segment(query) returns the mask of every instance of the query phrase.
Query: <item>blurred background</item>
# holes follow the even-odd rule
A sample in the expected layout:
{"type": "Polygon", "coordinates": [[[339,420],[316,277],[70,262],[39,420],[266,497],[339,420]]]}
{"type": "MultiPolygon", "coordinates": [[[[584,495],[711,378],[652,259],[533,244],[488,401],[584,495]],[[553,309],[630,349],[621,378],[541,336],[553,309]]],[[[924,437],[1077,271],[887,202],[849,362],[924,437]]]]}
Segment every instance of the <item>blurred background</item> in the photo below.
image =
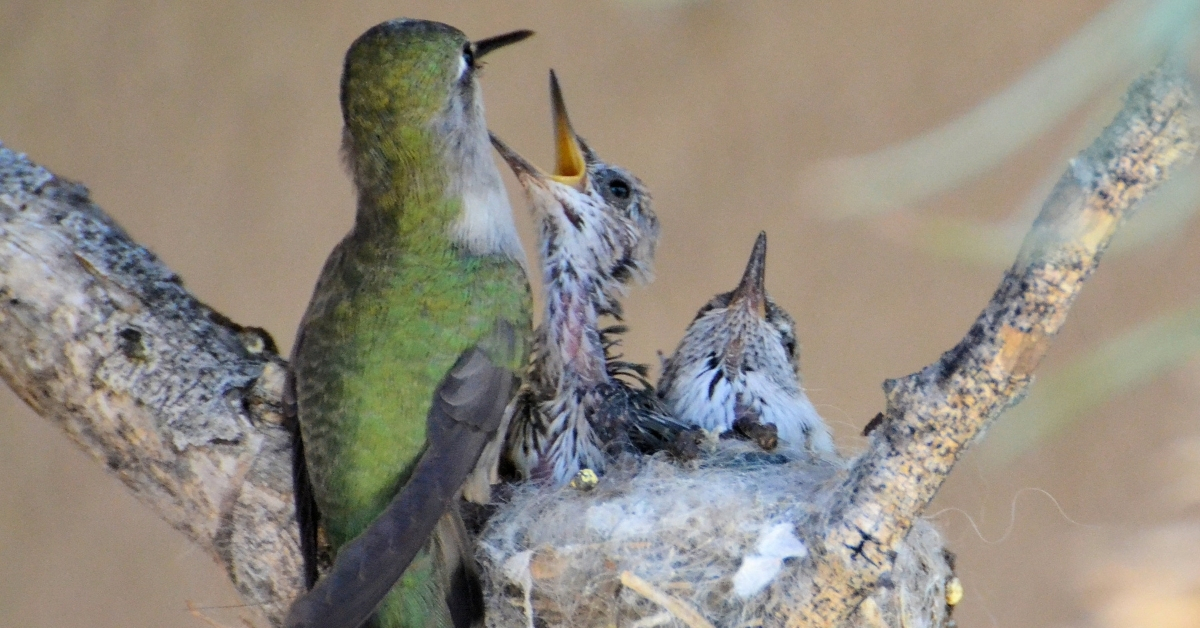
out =
{"type": "MultiPolygon", "coordinates": [[[[846,451],[861,447],[860,429],[883,405],[880,382],[918,370],[958,342],[991,294],[1038,206],[1073,154],[1085,147],[1116,111],[1128,82],[1171,46],[1187,46],[1198,3],[1179,0],[845,0],[836,3],[787,0],[268,3],[3,0],[0,4],[0,141],[60,174],[86,183],[106,210],[180,274],[194,294],[240,323],[267,327],[286,352],[322,261],[350,224],[354,199],[339,158],[338,82],[342,55],[355,36],[379,21],[402,15],[446,21],[476,38],[531,27],[538,37],[488,58],[484,85],[491,129],[538,163],[551,163],[546,69],[558,70],[575,126],[604,158],[632,169],[651,187],[663,226],[656,282],[628,299],[627,355],[657,365],[656,350],[671,351],[696,309],[714,293],[733,288],[758,230],[770,233],[768,287],[798,321],[806,387],[846,451]]],[[[1191,218],[1200,200],[1198,178],[1188,172],[1154,198],[1121,236],[1080,299],[1026,403],[1001,418],[986,441],[966,455],[929,511],[956,552],[966,597],[956,614],[960,626],[1200,626],[1200,273],[1200,227],[1191,218]]],[[[187,603],[229,626],[260,619],[239,600],[218,565],[131,497],[118,481],[4,389],[0,406],[0,626],[204,626],[187,603]]],[[[529,221],[521,197],[513,204],[529,249],[529,221]]]]}

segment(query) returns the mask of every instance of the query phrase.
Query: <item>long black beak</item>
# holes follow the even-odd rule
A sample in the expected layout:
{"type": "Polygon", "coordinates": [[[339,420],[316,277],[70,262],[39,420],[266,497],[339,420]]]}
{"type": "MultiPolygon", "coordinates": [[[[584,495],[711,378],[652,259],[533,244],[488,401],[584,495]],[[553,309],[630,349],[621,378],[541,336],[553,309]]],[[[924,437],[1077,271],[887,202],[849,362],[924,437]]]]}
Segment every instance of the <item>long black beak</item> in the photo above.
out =
{"type": "Polygon", "coordinates": [[[472,44],[475,58],[479,59],[483,57],[487,54],[498,49],[524,40],[533,35],[535,31],[523,29],[495,36],[477,41],[472,44]]]}
{"type": "Polygon", "coordinates": [[[732,309],[740,304],[747,309],[757,311],[759,315],[766,316],[765,263],[767,241],[765,231],[758,235],[751,255],[739,284],[731,295],[729,308],[732,309]]]}

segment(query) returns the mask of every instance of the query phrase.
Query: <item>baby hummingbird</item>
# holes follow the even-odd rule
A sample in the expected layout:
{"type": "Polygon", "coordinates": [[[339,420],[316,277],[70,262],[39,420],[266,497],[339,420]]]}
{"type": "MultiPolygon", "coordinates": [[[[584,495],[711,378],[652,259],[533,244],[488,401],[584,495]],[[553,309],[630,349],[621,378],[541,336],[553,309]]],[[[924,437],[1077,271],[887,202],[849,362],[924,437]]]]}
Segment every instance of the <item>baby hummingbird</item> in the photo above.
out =
{"type": "Polygon", "coordinates": [[[768,296],[765,287],[766,232],[759,234],[742,278],[735,290],[717,295],[699,310],[673,355],[664,361],[664,370],[658,386],[658,394],[679,421],[710,431],[762,432],[756,425],[775,425],[780,440],[789,447],[821,454],[835,452],[828,428],[805,394],[799,380],[797,339],[793,319],[768,296]]]}
{"type": "Polygon", "coordinates": [[[538,227],[540,260],[544,283],[545,310],[542,323],[535,333],[535,347],[523,386],[514,402],[507,441],[507,458],[520,476],[559,485],[567,484],[583,469],[602,473],[609,457],[626,450],[652,451],[668,446],[675,434],[687,429],[667,415],[644,377],[644,368],[623,362],[609,353],[621,328],[600,328],[600,316],[620,316],[620,301],[630,280],[648,280],[659,229],[646,187],[629,172],[601,161],[572,128],[555,74],[550,73],[557,166],[552,174],[540,171],[493,135],[493,143],[526,191],[538,227]]]}

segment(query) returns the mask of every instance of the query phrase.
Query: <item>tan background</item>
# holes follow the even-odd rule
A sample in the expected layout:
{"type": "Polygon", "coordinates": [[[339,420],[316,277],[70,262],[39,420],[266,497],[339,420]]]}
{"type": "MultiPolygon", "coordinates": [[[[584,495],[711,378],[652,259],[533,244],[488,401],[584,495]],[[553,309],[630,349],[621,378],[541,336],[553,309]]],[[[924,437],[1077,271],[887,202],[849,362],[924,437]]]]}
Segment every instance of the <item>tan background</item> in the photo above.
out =
{"type": "MultiPolygon", "coordinates": [[[[287,348],[325,253],[349,226],[352,192],[338,159],[337,80],[344,48],[367,26],[401,14],[447,21],[476,38],[526,26],[540,32],[532,41],[491,56],[484,80],[491,128],[542,164],[551,156],[545,70],[558,69],[576,126],[602,155],[635,171],[651,186],[664,227],[656,284],[629,299],[629,354],[646,362],[674,346],[695,309],[713,293],[732,288],[758,229],[770,233],[769,287],[798,320],[809,392],[845,446],[882,405],[880,381],[919,369],[957,341],[992,291],[1000,272],[931,258],[879,233],[879,222],[827,222],[798,200],[796,175],[813,160],[875,149],[948,121],[1017,79],[1104,6],[1104,0],[908,0],[684,2],[431,2],[281,3],[3,0],[0,4],[0,141],[90,188],[102,206],[184,277],[193,292],[240,323],[265,326],[287,348]]],[[[986,469],[969,454],[933,507],[952,544],[967,593],[958,616],[961,626],[1084,626],[1098,597],[1083,590],[1089,557],[1111,550],[1112,540],[1171,515],[1162,496],[1161,452],[1168,442],[1199,432],[1200,364],[1193,363],[1105,406],[1078,429],[1002,470],[986,469]]],[[[189,599],[232,626],[239,601],[215,564],[155,517],[56,430],[3,391],[0,414],[0,626],[203,626],[185,610],[189,599]]],[[[1087,289],[1046,365],[1051,368],[1157,312],[1187,304],[1200,292],[1200,228],[1192,224],[1177,239],[1108,262],[1087,289]]],[[[1010,213],[1074,138],[1077,121],[1065,123],[990,174],[919,208],[928,213],[998,219],[1010,213]]],[[[519,197],[514,204],[526,236],[528,222],[519,197]]]]}

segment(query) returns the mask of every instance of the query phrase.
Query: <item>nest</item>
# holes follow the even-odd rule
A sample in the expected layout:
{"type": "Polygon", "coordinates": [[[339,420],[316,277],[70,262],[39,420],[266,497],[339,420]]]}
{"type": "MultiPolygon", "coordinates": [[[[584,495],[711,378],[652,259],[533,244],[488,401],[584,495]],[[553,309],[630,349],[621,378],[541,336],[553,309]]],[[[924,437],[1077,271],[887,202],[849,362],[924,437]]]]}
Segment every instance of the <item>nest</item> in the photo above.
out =
{"type": "MultiPolygon", "coordinates": [[[[782,609],[802,602],[813,590],[803,539],[824,520],[835,489],[847,472],[847,461],[815,460],[806,455],[768,454],[737,442],[722,441],[711,455],[683,466],[662,456],[621,460],[591,489],[518,486],[487,524],[478,546],[486,583],[488,627],[544,626],[603,627],[622,626],[782,626],[782,609]]],[[[953,572],[953,559],[932,524],[919,519],[898,551],[894,571],[857,610],[850,625],[922,627],[951,626],[950,613],[962,592],[953,572]]]]}

